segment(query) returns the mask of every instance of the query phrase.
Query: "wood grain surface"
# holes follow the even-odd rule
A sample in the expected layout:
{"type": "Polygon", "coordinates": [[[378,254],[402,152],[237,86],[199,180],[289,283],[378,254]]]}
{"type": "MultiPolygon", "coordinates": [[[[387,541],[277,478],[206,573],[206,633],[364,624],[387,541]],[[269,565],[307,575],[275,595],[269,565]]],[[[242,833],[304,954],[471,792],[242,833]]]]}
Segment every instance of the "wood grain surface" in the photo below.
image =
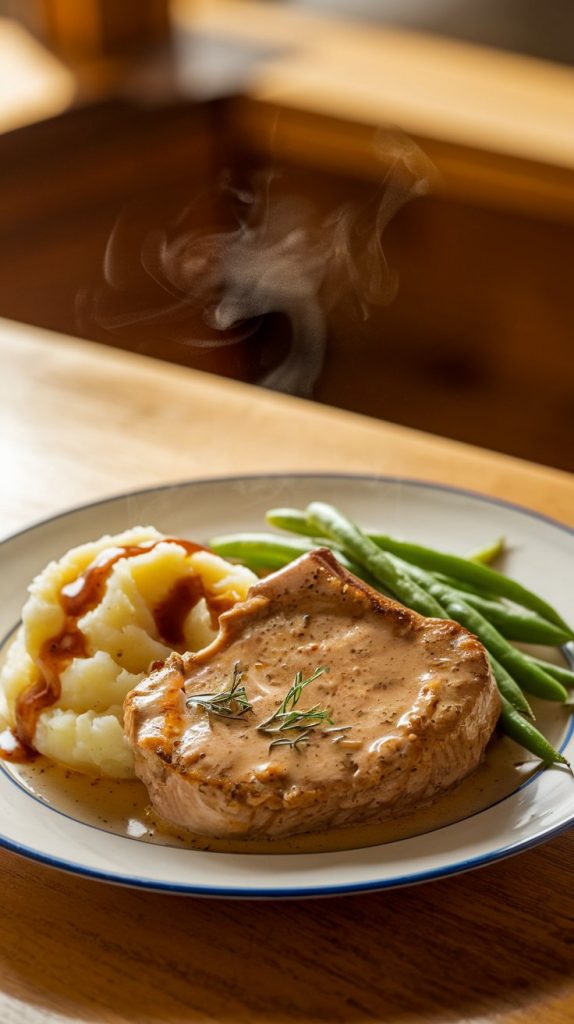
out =
{"type": "MultiPolygon", "coordinates": [[[[569,1024],[574,1018],[574,837],[569,833],[526,854],[472,873],[403,890],[341,899],[262,903],[200,900],[132,891],[71,877],[2,851],[3,926],[0,941],[0,1020],[6,1024],[91,1021],[106,1024],[154,1024],[158,1022],[472,1022],[476,1024],[569,1024]]],[[[0,327],[2,476],[0,529],[5,535],[64,507],[141,486],[226,473],[312,469],[394,473],[471,487],[521,503],[574,524],[574,486],[567,475],[436,438],[172,366],[4,322],[0,327]]]]}
{"type": "Polygon", "coordinates": [[[348,17],[334,17],[302,5],[262,3],[257,0],[172,0],[172,12],[176,25],[204,35],[244,41],[267,48],[267,58],[250,76],[246,92],[253,98],[350,118],[354,123],[399,124],[407,133],[520,157],[565,168],[574,168],[574,137],[571,130],[574,107],[574,70],[566,65],[446,38],[438,34],[408,30],[348,17]]]}

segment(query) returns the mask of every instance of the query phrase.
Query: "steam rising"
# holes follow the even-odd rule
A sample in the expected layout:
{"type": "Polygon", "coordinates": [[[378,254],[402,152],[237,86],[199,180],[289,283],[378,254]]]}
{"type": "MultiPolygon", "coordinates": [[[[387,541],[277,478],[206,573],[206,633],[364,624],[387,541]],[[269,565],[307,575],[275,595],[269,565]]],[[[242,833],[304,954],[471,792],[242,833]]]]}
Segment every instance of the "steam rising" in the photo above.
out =
{"type": "Polygon", "coordinates": [[[235,225],[228,230],[211,231],[193,226],[193,208],[187,208],[169,228],[148,233],[141,254],[141,265],[147,275],[159,288],[160,302],[145,309],[109,313],[110,306],[125,305],[129,292],[123,224],[121,217],[109,238],[104,260],[105,289],[96,298],[94,314],[99,324],[111,332],[138,325],[162,325],[183,344],[199,348],[214,348],[235,344],[255,333],[269,313],[283,313],[290,321],[291,345],[284,360],[257,381],[265,387],[310,398],[322,369],[325,352],[325,312],[344,296],[354,299],[361,317],[366,319],[370,306],[390,303],[397,292],[397,279],[387,264],[382,237],[390,220],[407,201],[428,191],[433,172],[429,161],[415,144],[401,135],[380,132],[373,145],[384,170],[381,184],[366,204],[346,203],[322,216],[304,198],[278,194],[279,178],[271,172],[257,176],[249,189],[233,189],[228,181],[222,186],[234,210],[235,225]],[[199,312],[206,330],[198,337],[189,337],[185,323],[199,312]]]}

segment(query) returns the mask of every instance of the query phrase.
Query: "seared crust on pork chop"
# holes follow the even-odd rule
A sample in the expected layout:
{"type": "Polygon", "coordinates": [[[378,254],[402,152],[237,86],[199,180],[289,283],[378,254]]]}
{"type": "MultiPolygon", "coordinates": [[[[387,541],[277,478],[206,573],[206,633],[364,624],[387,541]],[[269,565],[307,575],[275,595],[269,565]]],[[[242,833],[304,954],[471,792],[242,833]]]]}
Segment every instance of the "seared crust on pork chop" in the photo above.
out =
{"type": "MultiPolygon", "coordinates": [[[[134,750],[136,772],[145,783],[155,810],[163,819],[201,834],[223,837],[263,834],[278,836],[368,822],[404,812],[451,787],[478,766],[498,718],[500,703],[485,649],[475,637],[453,621],[426,618],[379,594],[344,569],[327,549],[317,549],[251,587],[247,600],[220,616],[220,633],[210,646],[195,654],[173,655],[129,694],[125,702],[125,732],[134,750]],[[306,743],[271,745],[276,736],[257,729],[277,711],[299,671],[307,679],[319,666],[327,669],[303,690],[296,709],[307,710],[316,705],[329,711],[336,732],[323,721],[311,728],[306,743]],[[186,703],[190,696],[228,691],[237,664],[251,709],[233,720],[186,703]]],[[[294,739],[297,731],[281,735],[294,739]]]]}

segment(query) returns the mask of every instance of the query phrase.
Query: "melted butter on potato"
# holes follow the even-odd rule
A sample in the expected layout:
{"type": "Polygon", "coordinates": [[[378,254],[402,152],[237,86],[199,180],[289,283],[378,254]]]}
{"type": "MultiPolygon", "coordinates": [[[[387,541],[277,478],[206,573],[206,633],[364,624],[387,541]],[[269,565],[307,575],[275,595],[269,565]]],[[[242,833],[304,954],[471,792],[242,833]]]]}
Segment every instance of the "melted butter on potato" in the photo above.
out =
{"type": "MultiPolygon", "coordinates": [[[[0,717],[14,727],[17,696],[40,679],[39,657],[44,645],[63,630],[67,618],[60,602],[61,588],[80,577],[101,553],[113,547],[138,545],[158,541],[152,549],[118,561],[112,566],[101,601],[76,623],[86,639],[87,657],[75,657],[60,675],[61,693],[57,702],[39,715],[33,742],[39,752],[78,771],[117,777],[133,777],[133,755],[123,733],[122,707],[125,696],[146,674],[152,661],[165,659],[172,649],[159,635],[153,612],[181,579],[198,574],[208,595],[232,602],[243,600],[256,577],[244,567],[232,565],[220,557],[202,550],[190,554],[175,541],[165,539],[153,527],[138,527],[114,536],[106,536],[68,551],[59,561],[50,563],[31,584],[22,615],[22,625],[8,653],[0,678],[0,717]]],[[[200,599],[184,618],[182,650],[200,650],[216,635],[205,599],[200,599]]]]}

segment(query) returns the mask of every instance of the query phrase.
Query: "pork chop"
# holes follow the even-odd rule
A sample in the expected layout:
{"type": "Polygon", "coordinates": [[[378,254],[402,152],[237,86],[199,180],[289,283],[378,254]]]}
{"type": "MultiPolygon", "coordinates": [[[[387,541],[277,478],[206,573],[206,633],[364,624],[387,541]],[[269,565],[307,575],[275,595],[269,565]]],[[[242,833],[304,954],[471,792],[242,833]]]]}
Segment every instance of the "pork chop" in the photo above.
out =
{"type": "Polygon", "coordinates": [[[260,835],[279,836],[368,822],[404,812],[451,787],[478,766],[498,718],[500,703],[485,649],[475,637],[453,621],[425,618],[378,593],[341,567],[329,550],[319,548],[253,586],[244,602],[221,615],[219,636],[201,652],[171,656],[126,696],[124,729],[134,751],[136,772],[147,786],[153,807],[163,819],[201,834],[222,837],[260,835]],[[322,669],[302,691],[292,709],[300,713],[315,708],[315,722],[307,716],[296,722],[277,715],[298,674],[303,681],[322,669]],[[221,697],[240,683],[245,688],[243,701],[221,697]],[[222,703],[205,707],[218,694],[222,703]]]}

